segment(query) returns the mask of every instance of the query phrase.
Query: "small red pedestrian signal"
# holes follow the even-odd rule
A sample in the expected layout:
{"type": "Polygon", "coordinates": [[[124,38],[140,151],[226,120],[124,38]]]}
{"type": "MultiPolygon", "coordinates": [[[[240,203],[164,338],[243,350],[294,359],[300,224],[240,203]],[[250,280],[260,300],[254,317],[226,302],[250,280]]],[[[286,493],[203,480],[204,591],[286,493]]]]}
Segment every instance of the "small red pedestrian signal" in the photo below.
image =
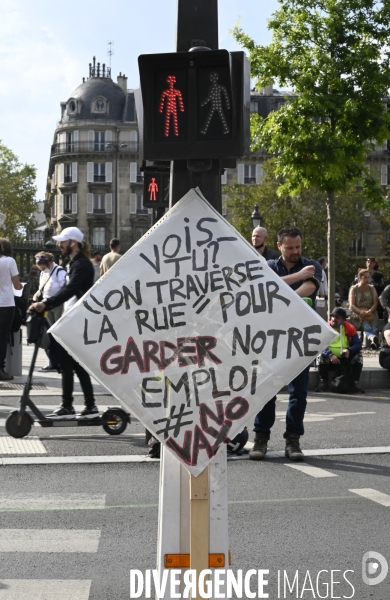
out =
{"type": "Polygon", "coordinates": [[[164,135],[169,138],[170,132],[171,117],[173,121],[173,133],[175,136],[179,136],[179,128],[177,115],[178,113],[178,107],[181,112],[184,112],[184,105],[181,91],[175,88],[176,78],[174,75],[169,75],[166,80],[169,85],[169,87],[162,92],[160,97],[159,112],[162,113],[165,111],[165,116],[164,135]]]}
{"type": "Polygon", "coordinates": [[[156,182],[155,177],[153,177],[152,176],[151,181],[148,187],[149,199],[149,201],[157,201],[157,198],[156,193],[158,193],[159,189],[158,185],[156,182]]]}

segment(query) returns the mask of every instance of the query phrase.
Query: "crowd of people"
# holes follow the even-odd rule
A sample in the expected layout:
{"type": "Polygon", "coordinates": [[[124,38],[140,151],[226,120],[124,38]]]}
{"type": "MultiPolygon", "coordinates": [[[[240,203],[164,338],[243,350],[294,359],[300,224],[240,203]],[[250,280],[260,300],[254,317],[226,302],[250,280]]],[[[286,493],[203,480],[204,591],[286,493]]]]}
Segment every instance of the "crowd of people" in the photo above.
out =
{"type": "MultiPolygon", "coordinates": [[[[44,313],[49,325],[53,324],[75,304],[120,258],[120,242],[116,237],[110,241],[110,253],[104,255],[96,250],[90,259],[88,245],[84,241],[84,234],[76,227],[67,227],[55,238],[67,267],[57,264],[52,253],[44,251],[36,253],[34,265],[21,283],[19,279],[17,264],[12,256],[12,247],[8,240],[0,238],[0,382],[14,378],[4,370],[7,346],[15,313],[15,294],[24,287],[22,297],[30,312],[44,313]]],[[[350,288],[348,299],[350,314],[344,309],[342,299],[336,302],[328,323],[339,335],[317,358],[319,381],[316,392],[365,393],[358,385],[363,366],[362,341],[359,331],[365,335],[372,351],[379,349],[378,327],[380,319],[387,321],[390,313],[390,285],[385,284],[383,274],[379,271],[377,261],[372,257],[367,259],[366,268],[360,268],[350,288]],[[329,384],[330,372],[334,372],[334,377],[329,384]]],[[[265,227],[255,227],[252,236],[252,245],[267,262],[269,267],[301,297],[308,299],[315,310],[317,298],[328,299],[328,287],[326,274],[327,262],[325,256],[315,260],[302,257],[302,236],[298,227],[288,226],[277,232],[277,246],[279,253],[266,245],[268,237],[265,227]]],[[[100,414],[96,405],[90,376],[72,356],[52,337],[47,353],[49,362],[41,371],[59,371],[62,375],[62,404],[48,417],[62,419],[74,419],[73,397],[74,373],[78,376],[84,394],[85,406],[79,417],[94,418],[100,414]]],[[[303,435],[310,365],[288,384],[289,397],[286,415],[285,456],[294,461],[305,460],[299,441],[303,435]]],[[[263,408],[256,416],[254,424],[255,439],[250,455],[251,460],[263,460],[267,452],[272,427],[275,421],[276,395],[263,408]]],[[[379,354],[379,364],[390,372],[390,322],[383,327],[383,337],[379,354]]]]}

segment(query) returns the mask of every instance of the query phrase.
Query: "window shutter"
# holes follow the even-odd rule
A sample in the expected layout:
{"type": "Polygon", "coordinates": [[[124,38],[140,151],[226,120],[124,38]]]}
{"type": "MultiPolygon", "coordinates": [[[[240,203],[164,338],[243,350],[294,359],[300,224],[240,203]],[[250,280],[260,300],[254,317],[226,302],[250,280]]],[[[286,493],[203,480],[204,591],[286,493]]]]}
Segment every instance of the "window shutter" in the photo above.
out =
{"type": "Polygon", "coordinates": [[[237,167],[237,182],[243,184],[244,182],[244,164],[238,164],[237,167]]]}
{"type": "Polygon", "coordinates": [[[66,142],[66,134],[67,133],[63,132],[59,134],[60,139],[60,143],[63,144],[67,143],[66,142]]]}
{"type": "Polygon", "coordinates": [[[92,162],[87,162],[87,182],[93,182],[94,174],[94,163],[92,162]]]}
{"type": "Polygon", "coordinates": [[[153,214],[153,208],[148,208],[148,212],[150,216],[151,215],[153,214]]]}
{"type": "Polygon", "coordinates": [[[132,163],[134,162],[130,163],[130,182],[132,183],[136,183],[137,181],[137,163],[132,163]]]}
{"type": "Polygon", "coordinates": [[[227,212],[226,202],[227,198],[227,195],[223,194],[222,197],[222,216],[226,216],[227,212]]]}
{"type": "Polygon", "coordinates": [[[130,141],[133,142],[137,142],[138,140],[138,132],[136,130],[132,130],[131,132],[130,130],[130,141]]]}
{"type": "Polygon", "coordinates": [[[77,193],[73,193],[75,194],[72,194],[72,214],[77,214],[77,193]]]}
{"type": "Polygon", "coordinates": [[[57,196],[54,196],[54,199],[52,209],[52,215],[55,217],[57,214],[57,196]]]}
{"type": "Polygon", "coordinates": [[[59,183],[62,184],[64,184],[64,163],[60,163],[59,168],[60,166],[60,179],[59,183]]]}
{"type": "MultiPolygon", "coordinates": [[[[79,131],[77,130],[76,129],[73,133],[73,142],[76,144],[80,143],[79,142],[79,131]]],[[[77,146],[76,149],[78,149],[77,146]]]]}
{"type": "Polygon", "coordinates": [[[136,214],[137,210],[137,195],[135,194],[130,194],[130,214],[136,214]]]}
{"type": "Polygon", "coordinates": [[[106,165],[106,182],[112,183],[112,162],[107,162],[106,165]]]}
{"type": "Polygon", "coordinates": [[[57,184],[57,165],[54,166],[53,177],[53,183],[55,187],[57,184]]]}
{"type": "Polygon", "coordinates": [[[89,193],[87,195],[87,214],[92,214],[93,212],[93,194],[89,193]]]}
{"type": "Polygon", "coordinates": [[[59,215],[63,215],[63,196],[60,192],[59,197],[59,215]]]}
{"type": "Polygon", "coordinates": [[[88,133],[88,145],[89,151],[93,151],[94,149],[94,132],[93,130],[89,130],[88,133]]]}
{"type": "Polygon", "coordinates": [[[105,195],[105,209],[107,214],[112,214],[112,194],[110,193],[105,195]]]}
{"type": "Polygon", "coordinates": [[[72,162],[72,181],[73,183],[77,183],[78,171],[78,163],[76,162],[72,162]]]}
{"type": "Polygon", "coordinates": [[[382,165],[381,168],[381,185],[387,185],[388,183],[388,170],[387,165],[382,165]]]}
{"type": "Polygon", "coordinates": [[[257,164],[256,167],[256,182],[257,184],[261,183],[261,182],[263,178],[263,165],[261,164],[257,164]]]}
{"type": "Polygon", "coordinates": [[[110,130],[106,130],[105,135],[105,141],[108,142],[112,142],[112,131],[110,130]]]}
{"type": "Polygon", "coordinates": [[[225,170],[223,174],[221,176],[221,183],[222,185],[226,185],[227,183],[227,170],[225,170]]]}

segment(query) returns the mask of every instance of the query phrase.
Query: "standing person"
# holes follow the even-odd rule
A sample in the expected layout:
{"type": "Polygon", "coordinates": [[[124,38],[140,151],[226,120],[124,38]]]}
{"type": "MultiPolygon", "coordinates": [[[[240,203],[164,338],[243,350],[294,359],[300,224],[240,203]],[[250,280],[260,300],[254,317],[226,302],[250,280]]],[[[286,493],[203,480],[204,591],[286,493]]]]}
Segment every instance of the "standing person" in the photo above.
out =
{"type": "Polygon", "coordinates": [[[118,238],[113,238],[110,242],[110,246],[111,250],[108,254],[104,255],[101,263],[100,272],[101,277],[105,273],[118,261],[121,256],[120,251],[120,242],[118,238]]]}
{"type": "Polygon", "coordinates": [[[94,279],[94,284],[100,277],[100,270],[102,258],[102,255],[100,251],[94,251],[93,253],[93,257],[91,261],[94,268],[94,274],[95,272],[94,279]]]}
{"type": "Polygon", "coordinates": [[[325,257],[321,257],[317,260],[321,266],[322,272],[322,278],[320,284],[320,286],[318,292],[318,297],[325,298],[327,299],[328,295],[328,289],[327,274],[326,276],[325,270],[327,267],[327,260],[325,257]]]}
{"type": "MultiPolygon", "coordinates": [[[[302,238],[300,230],[296,227],[289,226],[281,229],[277,235],[277,244],[281,254],[280,258],[268,261],[269,267],[283,279],[300,297],[310,297],[315,308],[315,300],[322,276],[322,269],[318,262],[301,256],[302,244],[302,238]]],[[[300,447],[300,438],[304,433],[303,421],[307,403],[307,395],[308,379],[310,366],[308,366],[288,385],[289,401],[286,417],[286,430],[283,436],[286,440],[285,455],[293,461],[301,461],[305,459],[300,447]]],[[[255,434],[254,445],[250,453],[250,460],[263,460],[267,450],[267,446],[270,435],[270,431],[275,422],[276,396],[269,401],[257,415],[254,424],[254,430],[255,434]]]]}
{"type": "Polygon", "coordinates": [[[259,254],[261,254],[265,260],[277,259],[279,256],[277,252],[264,245],[268,238],[267,231],[264,227],[259,227],[254,228],[252,235],[252,244],[259,254]]]}
{"type": "MultiPolygon", "coordinates": [[[[34,297],[34,301],[46,300],[55,295],[66,283],[66,270],[58,265],[54,261],[54,255],[48,252],[42,251],[35,255],[36,263],[40,270],[39,288],[34,297]]],[[[50,333],[50,345],[46,352],[50,362],[47,366],[39,368],[38,371],[44,372],[59,371],[59,357],[60,349],[58,343],[50,333]]],[[[51,327],[61,316],[63,307],[60,305],[48,311],[47,319],[51,327]]]]}
{"type": "MultiPolygon", "coordinates": [[[[47,299],[33,304],[30,308],[40,312],[51,309],[64,304],[63,315],[93,286],[94,270],[89,255],[87,245],[83,243],[84,234],[76,227],[67,227],[59,235],[52,238],[57,241],[62,253],[70,258],[67,268],[68,272],[65,285],[54,295],[47,299]]],[[[75,411],[73,407],[73,397],[74,371],[78,375],[85,398],[85,408],[80,415],[86,418],[94,418],[99,416],[99,412],[96,406],[90,376],[73,357],[68,354],[64,348],[60,345],[60,362],[62,374],[63,404],[51,414],[49,418],[68,419],[75,419],[75,411]]]]}
{"type": "Polygon", "coordinates": [[[370,279],[369,271],[366,269],[359,269],[358,276],[358,284],[351,286],[348,299],[350,308],[352,312],[350,316],[350,321],[356,329],[364,331],[370,344],[371,349],[376,350],[379,346],[377,326],[378,316],[377,310],[378,302],[378,296],[375,287],[369,283],[370,279]]]}
{"type": "Polygon", "coordinates": [[[23,287],[19,279],[17,266],[12,254],[12,247],[8,239],[0,238],[0,381],[8,381],[13,379],[13,376],[9,374],[5,371],[5,361],[8,341],[12,326],[15,310],[14,290],[21,290],[23,287]]]}

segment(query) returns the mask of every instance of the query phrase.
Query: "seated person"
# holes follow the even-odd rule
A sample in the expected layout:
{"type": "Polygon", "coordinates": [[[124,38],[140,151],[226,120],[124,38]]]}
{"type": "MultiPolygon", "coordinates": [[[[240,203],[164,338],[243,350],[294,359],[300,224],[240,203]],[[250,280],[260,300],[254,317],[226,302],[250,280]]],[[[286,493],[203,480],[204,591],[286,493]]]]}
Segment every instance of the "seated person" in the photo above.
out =
{"type": "Polygon", "coordinates": [[[319,374],[320,378],[318,387],[314,391],[321,392],[329,391],[328,382],[328,374],[330,370],[334,371],[339,371],[336,376],[341,374],[342,366],[349,363],[351,365],[353,385],[350,393],[364,393],[364,390],[360,389],[358,385],[363,365],[363,358],[361,352],[361,342],[356,329],[352,324],[346,321],[347,317],[346,311],[340,307],[335,307],[332,312],[330,321],[328,323],[339,335],[329,346],[323,350],[319,358],[319,374]]]}
{"type": "Polygon", "coordinates": [[[379,356],[379,362],[381,367],[386,369],[390,372],[390,323],[387,323],[383,329],[382,333],[383,335],[383,342],[382,340],[379,356]]]}
{"type": "Polygon", "coordinates": [[[379,297],[379,302],[383,309],[383,318],[385,322],[387,322],[389,318],[390,312],[390,285],[387,285],[384,289],[379,297]]]}

